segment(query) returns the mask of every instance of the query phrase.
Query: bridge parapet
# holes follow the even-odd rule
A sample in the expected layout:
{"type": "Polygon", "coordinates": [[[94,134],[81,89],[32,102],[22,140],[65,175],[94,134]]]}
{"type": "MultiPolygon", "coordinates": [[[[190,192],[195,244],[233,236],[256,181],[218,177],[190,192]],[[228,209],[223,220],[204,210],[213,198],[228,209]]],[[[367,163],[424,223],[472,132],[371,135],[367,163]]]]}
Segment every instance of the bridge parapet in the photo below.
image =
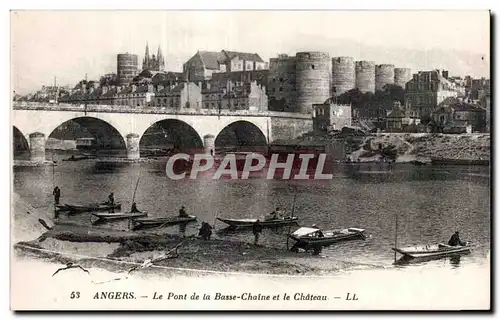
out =
{"type": "Polygon", "coordinates": [[[13,102],[13,110],[67,111],[72,112],[88,112],[111,113],[147,114],[189,115],[212,116],[233,116],[256,117],[266,117],[281,118],[302,119],[307,120],[311,119],[311,115],[287,112],[267,111],[237,110],[231,110],[223,109],[219,111],[218,109],[182,109],[182,110],[171,108],[149,107],[138,107],[107,105],[97,105],[55,104],[32,102],[13,102]]]}

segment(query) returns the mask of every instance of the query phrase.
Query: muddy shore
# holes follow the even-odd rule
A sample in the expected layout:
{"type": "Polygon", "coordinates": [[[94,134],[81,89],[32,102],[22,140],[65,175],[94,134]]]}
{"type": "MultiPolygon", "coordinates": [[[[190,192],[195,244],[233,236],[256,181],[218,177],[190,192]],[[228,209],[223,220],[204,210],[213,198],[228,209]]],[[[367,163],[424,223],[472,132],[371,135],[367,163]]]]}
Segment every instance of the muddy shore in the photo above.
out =
{"type": "MultiPolygon", "coordinates": [[[[70,262],[77,263],[85,267],[100,267],[113,271],[129,269],[139,265],[148,259],[153,259],[163,256],[174,247],[178,246],[177,257],[162,260],[154,263],[156,267],[203,270],[211,272],[238,272],[268,274],[292,274],[296,275],[319,274],[330,274],[342,270],[357,268],[365,266],[347,262],[334,260],[323,256],[313,256],[309,252],[294,253],[281,248],[257,245],[252,243],[217,239],[203,240],[194,235],[185,237],[169,234],[161,230],[135,231],[118,230],[83,226],[71,224],[56,224],[52,225],[52,230],[47,230],[35,240],[18,242],[14,247],[16,255],[36,257],[63,264],[70,262]]],[[[36,219],[36,213],[24,217],[23,219],[36,219]]],[[[151,272],[154,267],[147,270],[139,270],[134,272],[151,272]]],[[[20,224],[22,220],[16,219],[16,224],[20,224]]]]}

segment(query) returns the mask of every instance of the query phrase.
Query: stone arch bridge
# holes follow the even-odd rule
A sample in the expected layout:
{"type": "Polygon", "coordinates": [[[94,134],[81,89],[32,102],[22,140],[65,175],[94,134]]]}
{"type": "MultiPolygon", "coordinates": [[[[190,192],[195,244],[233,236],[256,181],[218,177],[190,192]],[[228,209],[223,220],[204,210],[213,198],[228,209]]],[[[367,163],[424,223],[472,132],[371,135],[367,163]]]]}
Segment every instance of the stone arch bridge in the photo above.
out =
{"type": "Polygon", "coordinates": [[[45,144],[48,137],[61,125],[68,121],[78,119],[98,119],[97,125],[109,126],[119,134],[127,150],[127,158],[135,159],[140,157],[139,142],[149,128],[158,123],[163,122],[169,125],[173,123],[180,124],[183,129],[189,131],[208,153],[215,148],[215,142],[220,133],[226,128],[238,123],[243,125],[243,135],[247,130],[259,133],[266,144],[278,140],[293,139],[308,131],[312,130],[312,120],[310,116],[296,113],[274,112],[261,112],[245,110],[238,110],[234,111],[209,109],[197,110],[177,110],[162,108],[138,108],[119,106],[59,104],[14,102],[11,117],[12,124],[25,138],[30,150],[30,157],[32,161],[45,161],[45,144]]]}

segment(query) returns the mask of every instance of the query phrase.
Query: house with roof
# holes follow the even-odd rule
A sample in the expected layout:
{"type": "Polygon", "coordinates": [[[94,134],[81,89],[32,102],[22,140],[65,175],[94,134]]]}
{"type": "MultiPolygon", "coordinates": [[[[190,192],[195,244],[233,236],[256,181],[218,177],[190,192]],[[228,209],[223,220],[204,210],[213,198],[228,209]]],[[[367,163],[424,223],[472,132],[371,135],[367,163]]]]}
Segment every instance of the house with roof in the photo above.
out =
{"type": "Polygon", "coordinates": [[[416,74],[414,74],[412,79],[406,83],[405,94],[405,106],[415,109],[418,109],[422,117],[430,117],[434,109],[445,99],[449,97],[457,97],[463,95],[464,91],[460,84],[449,80],[448,77],[448,71],[434,70],[429,71],[420,71],[416,74]]]}
{"type": "Polygon", "coordinates": [[[463,99],[453,99],[446,99],[436,108],[432,114],[433,123],[440,131],[448,133],[470,133],[474,131],[482,131],[486,130],[486,110],[477,105],[465,102],[463,99]]]}
{"type": "Polygon", "coordinates": [[[267,111],[268,103],[268,98],[265,91],[265,87],[257,83],[257,81],[245,82],[234,82],[230,80],[225,81],[205,82],[202,91],[202,109],[240,110],[261,111],[267,111]]]}
{"type": "Polygon", "coordinates": [[[202,99],[201,88],[191,81],[190,83],[182,82],[176,85],[165,86],[161,85],[156,86],[156,91],[155,96],[151,104],[152,107],[167,108],[179,110],[196,110],[201,108],[202,104],[202,99]]]}
{"type": "Polygon", "coordinates": [[[183,71],[186,75],[189,81],[194,81],[211,80],[213,73],[223,73],[230,72],[262,70],[267,69],[268,66],[257,53],[249,53],[223,50],[221,52],[205,51],[199,51],[183,65],[183,71]]]}
{"type": "Polygon", "coordinates": [[[340,130],[345,127],[352,127],[352,108],[351,104],[338,104],[335,99],[329,98],[322,104],[313,104],[313,114],[312,118],[313,122],[313,129],[316,131],[321,131],[340,130]]]}
{"type": "Polygon", "coordinates": [[[408,129],[418,126],[420,123],[420,119],[418,111],[407,106],[403,107],[399,101],[394,102],[392,110],[388,111],[386,118],[386,130],[389,132],[404,132],[411,131],[408,129]]]}

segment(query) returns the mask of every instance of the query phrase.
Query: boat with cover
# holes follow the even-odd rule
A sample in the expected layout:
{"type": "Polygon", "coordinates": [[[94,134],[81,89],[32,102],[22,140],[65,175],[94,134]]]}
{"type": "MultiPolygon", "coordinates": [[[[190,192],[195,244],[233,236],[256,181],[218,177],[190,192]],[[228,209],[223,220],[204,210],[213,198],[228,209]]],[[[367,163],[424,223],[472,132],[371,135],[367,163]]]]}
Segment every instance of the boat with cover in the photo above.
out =
{"type": "Polygon", "coordinates": [[[403,258],[408,259],[422,259],[439,258],[461,254],[470,253],[471,249],[469,244],[467,241],[464,246],[451,246],[443,243],[424,245],[415,246],[400,248],[392,248],[392,250],[399,253],[403,255],[403,258]]]}
{"type": "MultiPolygon", "coordinates": [[[[259,219],[262,227],[275,227],[288,225],[296,223],[298,219],[297,217],[284,217],[286,218],[268,219],[259,219]]],[[[258,219],[257,218],[247,219],[233,219],[221,218],[217,217],[218,220],[227,224],[232,228],[251,228],[258,219]]]]}
{"type": "Polygon", "coordinates": [[[150,227],[167,226],[196,221],[198,217],[191,215],[185,217],[181,217],[177,216],[164,218],[140,218],[132,220],[133,229],[145,228],[150,227]]]}
{"type": "Polygon", "coordinates": [[[323,233],[323,237],[319,237],[319,228],[302,227],[288,236],[296,242],[291,250],[295,251],[299,248],[306,250],[313,248],[328,246],[339,242],[351,240],[366,240],[365,229],[357,228],[348,228],[335,230],[321,231],[323,233]]]}
{"type": "Polygon", "coordinates": [[[143,212],[118,212],[114,213],[100,212],[93,212],[92,215],[99,218],[101,220],[116,220],[132,218],[138,218],[147,216],[147,212],[145,211],[141,211],[143,212]]]}
{"type": "Polygon", "coordinates": [[[98,203],[81,205],[77,204],[65,204],[65,207],[69,209],[69,211],[74,212],[78,212],[99,211],[105,211],[109,210],[120,209],[121,207],[121,203],[110,204],[105,202],[103,203],[98,203]]]}

